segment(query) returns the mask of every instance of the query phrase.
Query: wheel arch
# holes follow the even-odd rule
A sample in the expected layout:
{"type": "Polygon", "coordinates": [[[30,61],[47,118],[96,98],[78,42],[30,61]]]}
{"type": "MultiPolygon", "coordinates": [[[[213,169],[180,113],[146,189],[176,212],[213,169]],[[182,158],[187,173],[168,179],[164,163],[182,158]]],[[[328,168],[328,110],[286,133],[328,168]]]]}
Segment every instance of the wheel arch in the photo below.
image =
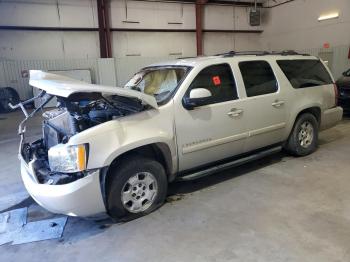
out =
{"type": "Polygon", "coordinates": [[[294,127],[297,120],[302,114],[307,113],[314,115],[318,123],[319,128],[320,127],[321,121],[321,113],[322,115],[321,107],[317,105],[311,105],[313,106],[306,107],[299,110],[298,112],[292,119],[290,127],[288,128],[287,139],[288,140],[292,132],[294,127]]]}
{"type": "Polygon", "coordinates": [[[315,116],[315,117],[317,121],[319,126],[320,126],[321,120],[321,108],[317,106],[311,106],[313,107],[309,107],[302,110],[298,113],[294,120],[294,124],[296,122],[300,115],[304,114],[305,113],[309,113],[315,116]]]}
{"type": "Polygon", "coordinates": [[[159,143],[154,143],[140,146],[132,149],[128,151],[122,153],[114,158],[110,165],[108,166],[103,174],[100,179],[101,184],[104,197],[106,197],[106,190],[113,176],[113,170],[118,167],[121,162],[132,156],[139,155],[144,157],[151,158],[156,160],[164,167],[167,177],[168,181],[173,181],[175,177],[175,172],[174,168],[172,155],[170,147],[166,143],[162,142],[157,142],[159,143]]]}

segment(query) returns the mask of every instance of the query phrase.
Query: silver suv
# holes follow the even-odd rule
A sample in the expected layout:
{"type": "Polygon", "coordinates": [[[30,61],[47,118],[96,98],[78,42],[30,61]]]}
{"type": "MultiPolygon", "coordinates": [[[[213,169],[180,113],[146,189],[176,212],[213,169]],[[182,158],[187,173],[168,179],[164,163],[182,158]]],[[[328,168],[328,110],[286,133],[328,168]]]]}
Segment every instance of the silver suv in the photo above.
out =
{"type": "Polygon", "coordinates": [[[168,183],[176,180],[191,180],[259,158],[282,149],[296,156],[304,156],[316,151],[319,131],[333,126],[341,119],[343,111],[337,105],[334,81],[329,71],[322,61],[316,57],[286,52],[280,54],[261,52],[237,53],[232,52],[216,56],[184,59],[151,65],[136,73],[123,88],[111,87],[89,84],[61,76],[39,71],[30,71],[30,84],[42,90],[31,100],[40,99],[43,106],[55,96],[58,101],[57,108],[43,113],[43,137],[28,143],[25,138],[25,123],[41,106],[29,115],[23,106],[27,101],[19,104],[27,115],[18,130],[21,136],[20,155],[22,179],[29,193],[40,205],[53,212],[74,216],[95,217],[106,214],[118,220],[133,218],[150,213],[161,205],[166,198],[168,183]]]}

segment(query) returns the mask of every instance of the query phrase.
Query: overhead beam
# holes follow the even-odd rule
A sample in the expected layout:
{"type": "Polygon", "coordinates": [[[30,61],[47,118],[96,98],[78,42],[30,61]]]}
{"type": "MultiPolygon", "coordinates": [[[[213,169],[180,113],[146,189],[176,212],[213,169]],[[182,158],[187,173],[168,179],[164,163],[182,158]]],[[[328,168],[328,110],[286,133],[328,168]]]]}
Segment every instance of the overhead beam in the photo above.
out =
{"type": "MultiPolygon", "coordinates": [[[[4,30],[27,31],[61,31],[66,32],[64,31],[71,32],[98,32],[99,28],[72,27],[48,27],[26,26],[0,26],[0,30],[4,30]]],[[[110,31],[121,32],[190,32],[195,33],[197,29],[168,29],[158,28],[160,29],[154,28],[155,29],[147,28],[110,28],[110,31]]],[[[246,30],[232,29],[234,30],[226,29],[202,29],[202,32],[210,32],[233,33],[262,33],[264,30],[246,30]]]]}
{"type": "MultiPolygon", "coordinates": [[[[227,5],[231,6],[233,5],[237,6],[248,7],[252,6],[253,3],[254,5],[254,1],[246,2],[239,1],[221,0],[208,0],[207,4],[214,5],[227,5]]],[[[145,2],[149,2],[168,3],[178,3],[189,4],[193,4],[197,1],[195,0],[134,0],[132,1],[145,2]]],[[[259,7],[263,7],[263,4],[261,3],[257,3],[258,8],[259,7]]]]}
{"type": "Polygon", "coordinates": [[[196,24],[196,42],[197,56],[199,56],[203,55],[203,6],[209,1],[207,0],[196,0],[195,6],[196,24]]]}
{"type": "Polygon", "coordinates": [[[99,38],[100,48],[100,57],[103,58],[108,58],[112,57],[111,44],[111,36],[110,27],[109,10],[110,12],[109,4],[109,0],[97,0],[98,23],[99,38]]]}

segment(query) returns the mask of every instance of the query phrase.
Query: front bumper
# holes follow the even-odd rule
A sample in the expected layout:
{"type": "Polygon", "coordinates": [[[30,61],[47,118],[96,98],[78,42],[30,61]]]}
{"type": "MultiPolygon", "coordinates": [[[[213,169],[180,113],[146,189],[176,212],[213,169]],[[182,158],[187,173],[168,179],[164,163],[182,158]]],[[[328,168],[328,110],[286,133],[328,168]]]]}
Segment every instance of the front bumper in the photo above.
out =
{"type": "Polygon", "coordinates": [[[38,184],[35,173],[30,162],[28,165],[21,157],[21,174],[23,182],[28,192],[38,204],[51,212],[74,216],[97,218],[101,218],[106,216],[106,209],[104,203],[100,185],[100,171],[98,170],[92,172],[85,177],[77,180],[68,184],[60,185],[56,185],[38,184]]]}

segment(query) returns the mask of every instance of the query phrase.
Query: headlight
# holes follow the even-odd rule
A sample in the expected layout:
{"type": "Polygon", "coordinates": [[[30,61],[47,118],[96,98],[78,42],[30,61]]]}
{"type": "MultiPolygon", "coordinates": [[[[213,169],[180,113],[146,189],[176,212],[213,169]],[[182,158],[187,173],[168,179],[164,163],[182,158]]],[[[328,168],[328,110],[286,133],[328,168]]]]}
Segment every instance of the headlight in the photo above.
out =
{"type": "Polygon", "coordinates": [[[49,149],[48,154],[49,164],[51,171],[61,172],[66,173],[72,173],[82,171],[86,169],[87,157],[87,145],[81,144],[83,145],[69,145],[59,144],[49,149]]]}

